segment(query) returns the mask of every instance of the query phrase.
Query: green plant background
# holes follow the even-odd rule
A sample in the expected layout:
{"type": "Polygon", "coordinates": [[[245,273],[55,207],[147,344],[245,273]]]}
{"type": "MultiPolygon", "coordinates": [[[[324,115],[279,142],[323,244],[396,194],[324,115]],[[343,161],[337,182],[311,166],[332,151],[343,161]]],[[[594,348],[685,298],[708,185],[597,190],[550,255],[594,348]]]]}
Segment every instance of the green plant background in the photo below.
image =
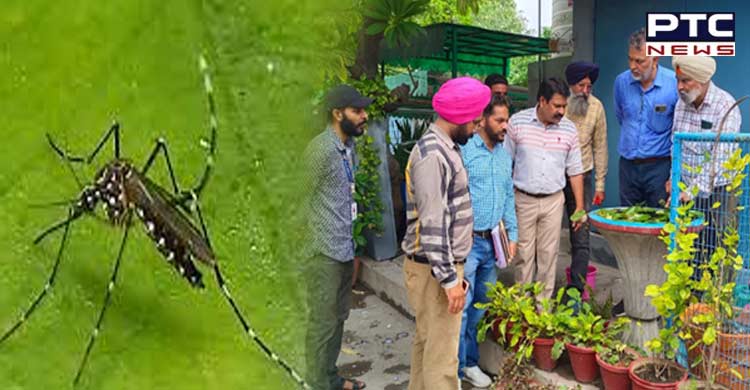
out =
{"type": "MultiPolygon", "coordinates": [[[[122,153],[141,167],[158,136],[166,137],[180,185],[190,187],[199,176],[206,158],[199,139],[208,134],[208,117],[202,81],[197,64],[199,53],[206,53],[213,75],[220,121],[215,172],[201,200],[216,254],[240,307],[263,338],[296,367],[302,368],[304,293],[298,286],[299,258],[290,252],[290,229],[297,225],[295,205],[299,198],[297,159],[310,135],[321,130],[305,128],[308,107],[323,75],[319,64],[327,60],[317,43],[329,40],[325,19],[317,17],[329,4],[323,1],[278,0],[271,2],[205,0],[156,2],[147,0],[76,1],[5,0],[0,15],[0,167],[0,243],[0,333],[16,321],[45,283],[62,234],[53,234],[38,246],[31,245],[36,234],[67,214],[62,207],[31,207],[35,204],[71,199],[79,191],[69,171],[50,150],[43,135],[48,132],[73,152],[89,153],[114,118],[122,122],[122,153]]],[[[203,267],[206,290],[193,290],[168,267],[137,224],[126,247],[120,275],[100,334],[79,387],[83,389],[261,389],[295,388],[294,383],[245,336],[217,288],[210,270],[203,267]]],[[[89,217],[74,224],[55,287],[34,314],[12,338],[0,345],[0,389],[69,389],[101,304],[123,231],[89,217]]],[[[86,180],[113,155],[109,145],[91,166],[78,170],[86,180]]],[[[163,185],[168,183],[163,161],[157,161],[149,175],[163,185]]]]}

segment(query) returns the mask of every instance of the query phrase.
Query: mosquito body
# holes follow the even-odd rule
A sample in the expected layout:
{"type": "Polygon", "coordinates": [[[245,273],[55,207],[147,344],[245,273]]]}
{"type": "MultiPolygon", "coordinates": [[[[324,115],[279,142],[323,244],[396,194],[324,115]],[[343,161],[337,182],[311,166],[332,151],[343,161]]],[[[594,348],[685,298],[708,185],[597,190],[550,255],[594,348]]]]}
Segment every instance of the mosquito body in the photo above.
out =
{"type": "Polygon", "coordinates": [[[115,160],[106,165],[97,175],[94,184],[84,188],[73,209],[74,215],[95,211],[97,204],[101,204],[108,219],[113,225],[120,226],[124,224],[128,213],[134,212],[142,223],[148,236],[152,239],[159,251],[169,264],[194,287],[204,287],[201,274],[194,263],[195,258],[212,267],[215,263],[215,255],[201,234],[177,206],[178,200],[148,178],[140,174],[131,162],[124,160],[115,160]]]}
{"type": "Polygon", "coordinates": [[[101,328],[117,279],[125,247],[135,214],[160,253],[167,263],[192,286],[198,288],[204,287],[201,273],[196,266],[196,262],[200,262],[212,269],[217,283],[223,295],[245,332],[269,358],[278,364],[304,389],[311,389],[298,373],[263,342],[238,308],[223,277],[211,245],[207,229],[201,211],[199,197],[211,174],[216,141],[217,123],[211,84],[205,60],[201,57],[200,63],[209,103],[211,138],[203,143],[208,151],[207,164],[196,186],[189,190],[181,191],[175,178],[166,142],[159,138],[145,165],[140,170],[129,160],[120,157],[120,125],[115,122],[101,139],[92,153],[86,158],[71,155],[55,143],[48,133],[47,138],[50,146],[69,167],[80,187],[79,195],[68,204],[67,218],[51,226],[38,235],[34,241],[36,245],[50,234],[62,229],[63,233],[55,261],[47,281],[42,290],[16,323],[0,336],[0,345],[19,329],[37,308],[53,285],[63,256],[72,223],[85,215],[95,215],[97,208],[101,206],[108,222],[124,231],[123,236],[106,291],[103,304],[73,382],[75,386],[80,379],[101,328]],[[72,163],[90,164],[109,139],[113,140],[114,158],[99,170],[90,184],[82,185],[73,168],[72,163]],[[147,177],[147,173],[158,155],[163,156],[171,181],[173,192],[168,191],[147,177]]]}

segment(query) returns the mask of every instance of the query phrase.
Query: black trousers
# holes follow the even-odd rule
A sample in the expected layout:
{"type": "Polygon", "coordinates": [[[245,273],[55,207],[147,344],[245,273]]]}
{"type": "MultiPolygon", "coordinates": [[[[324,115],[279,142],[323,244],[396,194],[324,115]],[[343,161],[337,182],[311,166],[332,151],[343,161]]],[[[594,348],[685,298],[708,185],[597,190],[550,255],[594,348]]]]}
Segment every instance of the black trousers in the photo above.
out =
{"type": "MultiPolygon", "coordinates": [[[[590,259],[590,231],[588,222],[577,231],[573,231],[572,224],[569,218],[575,212],[576,204],[569,178],[568,178],[564,192],[568,226],[569,227],[571,251],[571,283],[568,287],[574,287],[583,292],[588,267],[590,259]]],[[[584,206],[587,212],[590,211],[593,194],[592,183],[592,170],[583,174],[584,180],[584,206]]]]}

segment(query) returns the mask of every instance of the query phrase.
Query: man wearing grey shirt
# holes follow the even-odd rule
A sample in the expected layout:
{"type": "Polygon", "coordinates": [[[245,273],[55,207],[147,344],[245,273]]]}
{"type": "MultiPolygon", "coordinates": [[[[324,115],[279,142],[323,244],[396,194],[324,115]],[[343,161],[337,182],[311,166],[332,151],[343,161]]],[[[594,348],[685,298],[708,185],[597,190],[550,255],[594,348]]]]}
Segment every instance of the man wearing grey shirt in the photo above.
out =
{"type": "Polygon", "coordinates": [[[357,215],[357,208],[354,199],[355,187],[354,174],[356,166],[353,138],[362,135],[368,116],[365,110],[373,100],[364,97],[352,86],[342,85],[331,89],[326,98],[326,111],[329,116],[329,126],[309,144],[304,156],[309,170],[308,232],[310,236],[307,251],[310,256],[307,266],[309,320],[307,326],[306,347],[307,377],[312,388],[318,390],[357,390],[366,388],[362,381],[342,378],[338,374],[336,364],[342,341],[344,321],[348,318],[351,301],[351,284],[353,273],[354,246],[352,225],[357,215]]]}

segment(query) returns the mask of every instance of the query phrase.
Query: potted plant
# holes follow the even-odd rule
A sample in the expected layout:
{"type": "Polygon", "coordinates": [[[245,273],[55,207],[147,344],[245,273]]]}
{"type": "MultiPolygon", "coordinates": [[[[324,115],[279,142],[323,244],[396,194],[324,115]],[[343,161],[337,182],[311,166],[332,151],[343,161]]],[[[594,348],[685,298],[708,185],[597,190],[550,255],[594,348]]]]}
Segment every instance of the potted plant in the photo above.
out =
{"type": "Polygon", "coordinates": [[[532,353],[536,367],[546,371],[553,371],[557,365],[557,362],[563,351],[564,343],[562,337],[565,333],[567,320],[573,315],[573,308],[561,303],[566,289],[560,289],[554,299],[542,299],[537,306],[525,311],[524,313],[525,321],[528,325],[527,338],[533,341],[533,348],[532,353]]]}
{"type": "Polygon", "coordinates": [[[643,357],[632,362],[629,368],[629,376],[633,383],[633,390],[650,389],[676,389],[679,384],[687,378],[687,370],[674,362],[681,340],[685,339],[685,323],[681,315],[687,307],[691,299],[691,276],[693,271],[691,263],[694,256],[694,242],[699,234],[689,228],[693,221],[693,216],[690,212],[693,202],[678,206],[676,224],[668,223],[664,225],[662,239],[669,247],[673,241],[675,245],[666,257],[667,262],[664,267],[667,277],[661,285],[648,285],[645,290],[645,295],[652,298],[651,302],[661,318],[671,320],[671,324],[661,328],[657,336],[646,342],[646,346],[656,357],[643,357]]]}
{"type": "MultiPolygon", "coordinates": [[[[724,176],[731,181],[726,187],[728,205],[723,224],[717,228],[716,247],[708,260],[699,264],[700,278],[691,278],[691,289],[696,292],[697,302],[691,304],[681,316],[687,327],[685,337],[688,348],[688,360],[696,375],[705,380],[694,384],[698,388],[709,389],[717,387],[717,383],[732,388],[743,385],[731,378],[742,380],[750,373],[746,368],[739,372],[736,362],[746,360],[746,346],[750,344],[750,334],[733,334],[725,331],[725,325],[735,320],[738,314],[732,304],[736,286],[730,276],[741,269],[743,261],[738,252],[739,237],[737,216],[741,210],[736,201],[742,190],[740,186],[745,176],[744,172],[750,160],[750,155],[741,156],[741,150],[737,149],[723,164],[724,176]]],[[[723,205],[717,201],[711,208],[718,209],[723,205]]]]}
{"type": "MultiPolygon", "coordinates": [[[[667,257],[668,263],[665,267],[668,277],[662,285],[649,285],[644,294],[652,298],[652,302],[661,316],[671,320],[671,324],[660,331],[659,336],[648,342],[647,347],[663,358],[649,361],[637,360],[631,364],[629,374],[636,388],[675,388],[686,379],[687,371],[672,362],[681,342],[685,342],[693,353],[693,366],[700,365],[699,373],[707,380],[695,386],[707,389],[714,388],[718,372],[728,371],[742,379],[742,374],[731,367],[731,363],[723,364],[718,353],[721,344],[718,340],[725,321],[733,318],[732,295],[735,286],[728,275],[742,267],[742,259],[737,250],[739,240],[735,212],[726,213],[729,220],[718,229],[723,235],[709,260],[699,263],[700,278],[693,278],[695,251],[694,242],[699,235],[689,229],[693,217],[690,212],[695,202],[691,200],[677,207],[676,224],[665,224],[663,241],[672,249],[667,257]],[[696,305],[700,301],[704,305],[696,305]],[[697,292],[696,297],[691,291],[697,292]]],[[[740,185],[746,176],[745,172],[750,160],[750,156],[742,156],[741,149],[736,149],[727,161],[723,162],[724,176],[730,183],[725,187],[728,194],[734,198],[741,193],[740,185]]],[[[699,193],[697,188],[688,189],[684,183],[679,183],[679,191],[692,193],[692,199],[699,193]]],[[[712,163],[709,182],[713,183],[716,176],[716,163],[712,163]]],[[[710,207],[717,210],[722,204],[717,201],[710,207]]],[[[686,169],[699,171],[702,167],[685,167],[686,169]]],[[[714,152],[718,144],[718,138],[714,145],[714,152]]]]}
{"type": "Polygon", "coordinates": [[[629,390],[631,386],[631,381],[628,375],[628,368],[631,362],[644,355],[636,350],[638,349],[630,346],[619,340],[613,340],[610,342],[602,345],[595,348],[596,354],[596,361],[599,367],[603,385],[605,390],[629,390]]]}
{"type": "Polygon", "coordinates": [[[613,343],[629,325],[630,321],[627,317],[620,317],[614,320],[607,321],[600,315],[594,313],[591,305],[586,301],[582,301],[580,293],[577,289],[568,289],[567,293],[570,298],[567,304],[571,307],[575,306],[580,307],[577,315],[570,317],[567,322],[567,331],[565,337],[565,346],[569,356],[574,375],[577,381],[584,383],[588,383],[596,379],[600,373],[596,360],[596,348],[613,343]]]}
{"type": "Polygon", "coordinates": [[[488,303],[477,303],[476,307],[487,310],[478,327],[478,342],[484,341],[487,332],[491,331],[495,339],[506,347],[512,349],[518,362],[531,358],[533,350],[533,338],[527,337],[528,325],[526,320],[527,314],[536,309],[536,302],[534,297],[542,292],[542,284],[538,283],[517,284],[506,286],[501,283],[496,283],[487,293],[488,303]]]}
{"type": "Polygon", "coordinates": [[[509,356],[502,362],[498,377],[499,380],[495,388],[497,390],[558,390],[557,386],[550,384],[544,384],[535,378],[533,368],[524,362],[518,362],[513,356],[509,356]]]}

